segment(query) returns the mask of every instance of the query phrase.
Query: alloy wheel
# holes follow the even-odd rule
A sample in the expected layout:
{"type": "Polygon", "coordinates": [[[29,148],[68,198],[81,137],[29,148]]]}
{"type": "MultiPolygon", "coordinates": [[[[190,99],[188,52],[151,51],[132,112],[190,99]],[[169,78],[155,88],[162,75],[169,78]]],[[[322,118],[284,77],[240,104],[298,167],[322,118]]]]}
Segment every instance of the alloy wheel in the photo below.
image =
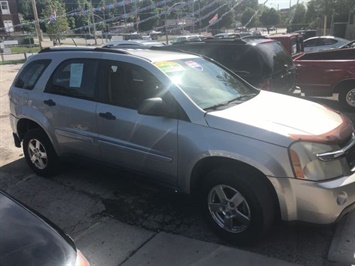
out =
{"type": "Polygon", "coordinates": [[[46,150],[44,146],[39,140],[35,139],[31,139],[29,142],[28,147],[28,151],[29,157],[31,161],[37,168],[42,170],[45,169],[48,163],[46,150]]]}
{"type": "Polygon", "coordinates": [[[208,195],[208,205],[209,211],[211,215],[214,220],[220,227],[229,232],[236,233],[240,233],[246,230],[250,224],[251,214],[249,206],[246,200],[241,193],[240,193],[234,188],[230,186],[224,185],[215,185],[210,191],[208,195]]]}

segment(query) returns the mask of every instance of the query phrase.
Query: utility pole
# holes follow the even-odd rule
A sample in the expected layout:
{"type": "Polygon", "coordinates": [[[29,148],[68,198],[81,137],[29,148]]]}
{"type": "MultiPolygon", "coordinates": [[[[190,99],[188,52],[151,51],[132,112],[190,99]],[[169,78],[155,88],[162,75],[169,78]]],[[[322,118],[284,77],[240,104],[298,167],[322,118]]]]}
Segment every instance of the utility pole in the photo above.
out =
{"type": "Polygon", "coordinates": [[[193,22],[192,29],[193,34],[195,30],[194,23],[195,25],[195,19],[194,8],[195,0],[193,0],[192,5],[192,20],[193,22]]]}
{"type": "Polygon", "coordinates": [[[42,49],[42,42],[43,40],[40,28],[38,15],[36,5],[36,1],[34,0],[32,0],[32,5],[35,21],[35,26],[37,34],[39,41],[39,47],[41,51],[42,49]]]}
{"type": "Polygon", "coordinates": [[[95,21],[94,16],[93,9],[92,0],[90,0],[91,7],[91,11],[93,26],[93,33],[95,45],[97,45],[96,29],[95,21]]]}
{"type": "Polygon", "coordinates": [[[201,35],[201,11],[200,0],[198,0],[199,15],[199,35],[201,35]]]}
{"type": "Polygon", "coordinates": [[[167,5],[166,0],[164,2],[165,17],[164,21],[165,31],[166,41],[166,45],[168,45],[168,39],[167,24],[167,14],[168,10],[167,9],[167,5]]]}

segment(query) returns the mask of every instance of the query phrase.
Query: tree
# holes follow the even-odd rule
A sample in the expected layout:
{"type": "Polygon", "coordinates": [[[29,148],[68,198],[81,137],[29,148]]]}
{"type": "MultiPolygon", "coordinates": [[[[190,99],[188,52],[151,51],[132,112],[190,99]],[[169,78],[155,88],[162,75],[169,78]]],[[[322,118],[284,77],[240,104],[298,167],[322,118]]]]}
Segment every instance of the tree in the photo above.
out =
{"type": "MultiPolygon", "coordinates": [[[[157,25],[158,17],[155,17],[144,22],[137,24],[137,27],[139,27],[139,30],[142,31],[148,31],[153,29],[153,27],[157,25]]],[[[158,12],[156,8],[152,9],[150,9],[145,12],[138,14],[137,18],[139,18],[139,21],[143,21],[158,14],[158,12]]],[[[139,8],[141,8],[148,7],[152,5],[154,1],[150,0],[144,0],[140,3],[139,8]]]]}
{"type": "MultiPolygon", "coordinates": [[[[210,16],[208,16],[201,21],[201,26],[202,28],[206,27],[210,27],[209,22],[212,17],[213,17],[217,12],[219,21],[211,26],[212,28],[216,29],[227,28],[231,26],[234,22],[234,11],[227,14],[231,9],[235,3],[230,1],[231,0],[221,0],[217,1],[213,0],[206,0],[206,1],[202,3],[207,6],[208,5],[209,7],[204,10],[204,14],[201,14],[202,18],[205,14],[210,14],[210,16]],[[211,3],[215,3],[211,6],[209,6],[211,3]],[[220,20],[220,19],[223,15],[223,19],[220,20]]],[[[216,30],[213,31],[217,32],[216,30]]]]}
{"type": "Polygon", "coordinates": [[[263,25],[263,26],[267,28],[268,34],[269,32],[271,27],[277,25],[280,21],[280,14],[273,8],[265,8],[260,17],[259,20],[263,25]]]}
{"type": "MultiPolygon", "coordinates": [[[[258,11],[258,0],[249,0],[247,1],[243,0],[245,1],[241,1],[239,5],[236,6],[235,11],[235,20],[237,21],[241,21],[244,14],[248,9],[252,9],[254,12],[254,14],[257,9],[258,11]]],[[[243,23],[242,23],[243,25],[245,24],[243,23]]]]}
{"type": "Polygon", "coordinates": [[[229,28],[233,25],[235,20],[234,21],[235,15],[234,10],[232,10],[233,5],[235,4],[228,0],[220,0],[220,4],[226,3],[225,4],[227,5],[225,5],[220,9],[219,10],[221,20],[217,23],[217,27],[220,28],[229,28]],[[223,15],[223,19],[222,17],[223,15]]]}
{"type": "Polygon", "coordinates": [[[81,12],[84,10],[88,10],[91,8],[90,3],[86,0],[79,0],[75,1],[69,0],[71,1],[66,1],[66,4],[65,4],[67,12],[69,15],[74,13],[76,15],[69,16],[69,18],[68,22],[70,26],[71,29],[80,28],[80,32],[85,32],[86,26],[90,25],[91,19],[90,13],[84,14],[81,12]]]}
{"type": "Polygon", "coordinates": [[[302,29],[306,27],[306,9],[304,5],[302,4],[297,4],[293,6],[290,11],[290,17],[286,18],[287,19],[286,23],[288,26],[288,30],[290,31],[294,31],[302,29]]]}
{"type": "Polygon", "coordinates": [[[22,14],[24,18],[24,20],[34,20],[34,18],[33,13],[31,0],[17,0],[17,2],[18,12],[22,14]]]}
{"type": "Polygon", "coordinates": [[[241,17],[241,22],[243,26],[246,25],[248,27],[254,27],[257,20],[256,16],[255,15],[256,11],[250,8],[247,8],[243,13],[241,17]],[[245,24],[249,23],[248,24],[248,25],[245,24]]]}
{"type": "Polygon", "coordinates": [[[43,17],[48,19],[47,23],[45,25],[45,30],[51,38],[52,39],[60,41],[59,40],[66,37],[60,35],[62,33],[69,30],[69,27],[65,9],[64,6],[60,0],[46,0],[47,2],[46,8],[42,10],[41,15],[43,17]]]}
{"type": "Polygon", "coordinates": [[[312,0],[308,2],[307,7],[306,20],[310,25],[314,25],[316,27],[322,27],[323,22],[325,17],[327,18],[327,25],[330,26],[332,22],[347,22],[350,17],[355,14],[355,0],[312,0]]]}

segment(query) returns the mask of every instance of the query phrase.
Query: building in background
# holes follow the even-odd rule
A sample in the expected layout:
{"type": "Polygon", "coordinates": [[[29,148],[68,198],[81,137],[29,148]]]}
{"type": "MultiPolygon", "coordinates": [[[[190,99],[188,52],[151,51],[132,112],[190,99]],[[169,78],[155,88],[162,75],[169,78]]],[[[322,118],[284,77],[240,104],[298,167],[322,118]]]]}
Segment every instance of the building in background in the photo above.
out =
{"type": "Polygon", "coordinates": [[[10,34],[13,32],[21,32],[21,27],[15,27],[15,26],[20,24],[19,13],[18,14],[17,4],[16,0],[0,0],[0,34],[10,34]]]}

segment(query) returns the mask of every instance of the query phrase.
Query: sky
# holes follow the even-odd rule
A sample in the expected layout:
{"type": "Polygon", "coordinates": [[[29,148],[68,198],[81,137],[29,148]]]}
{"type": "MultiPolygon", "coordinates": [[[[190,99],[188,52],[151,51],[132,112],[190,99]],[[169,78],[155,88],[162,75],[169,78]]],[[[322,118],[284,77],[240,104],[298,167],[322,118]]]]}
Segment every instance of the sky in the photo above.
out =
{"type": "MultiPolygon", "coordinates": [[[[277,9],[282,9],[289,8],[291,3],[291,7],[292,6],[296,4],[297,4],[297,0],[268,0],[265,5],[271,8],[271,7],[277,9]]],[[[307,2],[309,0],[299,0],[299,4],[307,2]]],[[[259,4],[263,4],[266,0],[258,0],[259,2],[259,4]]]]}

